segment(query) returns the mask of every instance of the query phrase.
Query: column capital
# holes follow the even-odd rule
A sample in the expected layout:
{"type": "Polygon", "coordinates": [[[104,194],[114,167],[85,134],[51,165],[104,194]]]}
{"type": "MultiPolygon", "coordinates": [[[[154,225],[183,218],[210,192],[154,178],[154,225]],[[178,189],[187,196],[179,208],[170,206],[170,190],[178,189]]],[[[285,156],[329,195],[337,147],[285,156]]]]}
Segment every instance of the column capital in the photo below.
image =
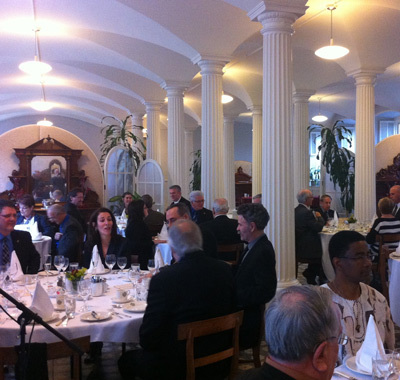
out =
{"type": "Polygon", "coordinates": [[[313,90],[297,90],[293,91],[293,103],[308,103],[310,97],[315,94],[315,91],[313,90]]]}
{"type": "Polygon", "coordinates": [[[193,64],[197,64],[200,67],[202,75],[207,74],[223,74],[222,71],[224,67],[231,59],[231,57],[225,56],[221,56],[201,55],[200,54],[192,59],[193,64]]]}
{"type": "Polygon", "coordinates": [[[382,73],[386,70],[383,68],[361,68],[354,70],[345,73],[349,76],[353,77],[355,80],[357,85],[362,84],[376,85],[375,84],[377,75],[382,73]]]}
{"type": "Polygon", "coordinates": [[[161,87],[167,91],[167,96],[178,96],[183,97],[184,92],[189,88],[190,84],[191,83],[176,81],[164,81],[161,85],[161,87]]]}
{"type": "Polygon", "coordinates": [[[262,113],[262,105],[253,105],[248,108],[252,113],[254,115],[261,115],[262,113]]]}
{"type": "Polygon", "coordinates": [[[147,101],[143,103],[146,107],[146,112],[151,111],[160,111],[161,108],[164,104],[164,102],[158,101],[147,101]]]}

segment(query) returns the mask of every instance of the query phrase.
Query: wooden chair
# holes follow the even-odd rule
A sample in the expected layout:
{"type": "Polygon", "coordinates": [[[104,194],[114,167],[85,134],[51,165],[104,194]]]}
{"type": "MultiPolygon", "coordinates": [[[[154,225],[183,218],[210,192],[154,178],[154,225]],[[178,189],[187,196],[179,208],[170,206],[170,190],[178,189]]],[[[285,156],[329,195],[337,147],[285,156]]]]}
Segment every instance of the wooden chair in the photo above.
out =
{"type": "MultiPolygon", "coordinates": [[[[61,358],[70,357],[72,358],[71,377],[72,380],[80,380],[82,372],[81,367],[81,356],[63,342],[59,342],[47,344],[47,360],[53,360],[61,358]]],[[[14,347],[0,347],[0,380],[4,380],[4,373],[3,369],[4,365],[16,365],[18,357],[14,347]]],[[[90,342],[90,335],[75,339],[70,340],[81,348],[85,352],[89,352],[90,342]]]]}
{"type": "Polygon", "coordinates": [[[387,279],[387,264],[390,253],[395,250],[389,250],[385,248],[385,244],[391,243],[400,242],[400,234],[380,234],[376,236],[376,240],[379,244],[379,254],[377,270],[381,281],[382,289],[382,293],[386,298],[389,305],[389,295],[387,279]]]}
{"type": "Polygon", "coordinates": [[[237,265],[241,254],[242,253],[244,248],[244,244],[242,243],[238,243],[234,244],[219,244],[217,247],[217,252],[218,258],[232,265],[237,265]],[[232,257],[232,259],[226,258],[230,256],[232,257]]]}
{"type": "Polygon", "coordinates": [[[179,325],[178,328],[178,340],[186,340],[186,363],[187,369],[186,376],[186,380],[195,380],[195,368],[201,367],[210,364],[232,357],[230,371],[228,379],[234,379],[238,366],[239,344],[239,330],[243,317],[243,311],[238,312],[223,316],[206,320],[193,322],[179,325]],[[194,339],[198,337],[209,335],[229,330],[233,330],[232,337],[232,343],[230,347],[220,352],[205,356],[204,357],[194,358],[194,339]]]}

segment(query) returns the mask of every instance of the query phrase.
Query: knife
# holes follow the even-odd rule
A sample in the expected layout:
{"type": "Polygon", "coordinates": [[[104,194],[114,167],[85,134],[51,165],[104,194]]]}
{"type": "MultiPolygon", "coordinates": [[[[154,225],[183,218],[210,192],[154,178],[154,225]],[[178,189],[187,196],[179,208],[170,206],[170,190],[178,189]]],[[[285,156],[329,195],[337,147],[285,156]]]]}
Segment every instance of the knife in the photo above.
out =
{"type": "Polygon", "coordinates": [[[67,315],[64,315],[60,321],[59,321],[54,325],[57,326],[61,325],[61,323],[62,323],[67,319],[67,315]]]}
{"type": "Polygon", "coordinates": [[[92,311],[91,314],[95,319],[99,320],[100,318],[100,316],[94,311],[92,311]]]}
{"type": "Polygon", "coordinates": [[[349,380],[357,380],[356,378],[346,374],[338,371],[334,371],[334,375],[335,375],[345,378],[349,380]]]}

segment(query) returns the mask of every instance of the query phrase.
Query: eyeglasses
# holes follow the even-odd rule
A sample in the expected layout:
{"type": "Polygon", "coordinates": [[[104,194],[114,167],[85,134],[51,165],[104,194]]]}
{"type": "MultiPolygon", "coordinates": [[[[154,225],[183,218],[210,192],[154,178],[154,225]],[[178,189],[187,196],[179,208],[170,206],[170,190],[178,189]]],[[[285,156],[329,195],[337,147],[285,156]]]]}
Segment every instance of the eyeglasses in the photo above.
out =
{"type": "Polygon", "coordinates": [[[340,259],[344,259],[356,261],[358,262],[363,261],[372,261],[373,259],[373,255],[370,253],[366,254],[368,255],[363,255],[356,257],[340,257],[340,259]]]}
{"type": "Polygon", "coordinates": [[[315,345],[313,352],[315,352],[319,345],[323,343],[324,341],[335,340],[339,346],[343,346],[347,344],[348,342],[348,336],[342,333],[340,335],[336,337],[337,336],[330,337],[319,343],[315,345]]]}

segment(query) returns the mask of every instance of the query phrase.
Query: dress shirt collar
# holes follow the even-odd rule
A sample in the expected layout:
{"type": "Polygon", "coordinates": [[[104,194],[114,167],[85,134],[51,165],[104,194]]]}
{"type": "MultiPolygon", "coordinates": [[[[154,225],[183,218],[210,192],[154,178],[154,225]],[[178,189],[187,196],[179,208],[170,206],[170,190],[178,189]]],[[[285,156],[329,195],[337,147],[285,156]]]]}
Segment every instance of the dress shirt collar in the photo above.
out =
{"type": "Polygon", "coordinates": [[[308,209],[309,210],[311,210],[311,208],[306,205],[302,203],[299,203],[299,205],[301,205],[308,209]]]}

